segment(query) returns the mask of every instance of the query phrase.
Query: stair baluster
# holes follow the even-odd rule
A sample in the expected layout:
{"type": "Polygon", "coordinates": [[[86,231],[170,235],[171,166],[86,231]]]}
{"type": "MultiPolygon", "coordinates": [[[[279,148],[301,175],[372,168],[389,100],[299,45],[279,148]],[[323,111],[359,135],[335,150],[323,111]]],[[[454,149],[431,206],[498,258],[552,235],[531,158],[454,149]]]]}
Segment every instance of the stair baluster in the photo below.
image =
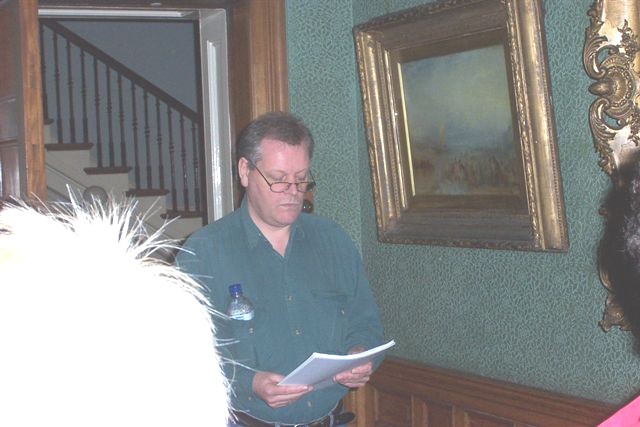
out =
{"type": "Polygon", "coordinates": [[[165,188],[164,167],[164,158],[163,141],[161,127],[161,122],[160,101],[156,96],[156,101],[155,105],[156,115],[157,133],[156,139],[158,154],[158,164],[159,186],[162,190],[165,188]]]}
{"type": "Polygon", "coordinates": [[[85,59],[85,51],[82,49],[80,49],[80,55],[81,77],[81,91],[82,113],[82,121],[83,139],[83,143],[88,144],[90,140],[89,135],[88,113],[87,110],[87,84],[86,80],[85,59]]]}
{"type": "Polygon", "coordinates": [[[180,134],[181,156],[182,177],[183,193],[183,200],[185,206],[189,206],[189,189],[188,182],[187,159],[187,153],[185,139],[184,121],[184,117],[181,113],[179,121],[180,125],[180,134]]]}
{"type": "Polygon", "coordinates": [[[138,125],[136,101],[137,96],[135,83],[131,81],[132,117],[133,137],[134,159],[134,177],[136,189],[141,189],[140,166],[139,150],[138,129],[138,125]]]}
{"type": "Polygon", "coordinates": [[[57,144],[63,144],[64,142],[63,136],[62,113],[61,105],[60,82],[60,70],[59,66],[58,43],[58,37],[56,33],[53,33],[54,62],[55,93],[56,113],[57,139],[57,144]]]}
{"type": "Polygon", "coordinates": [[[107,106],[107,113],[108,135],[107,141],[108,145],[109,162],[109,166],[114,169],[115,166],[115,147],[113,133],[113,119],[112,121],[113,113],[112,93],[111,88],[111,67],[107,64],[105,64],[106,71],[105,72],[106,84],[107,106]]]}
{"type": "Polygon", "coordinates": [[[173,126],[172,113],[171,109],[167,108],[169,145],[169,149],[170,173],[171,197],[171,209],[176,213],[178,209],[176,181],[175,166],[175,148],[173,136],[173,126]]]}
{"type": "Polygon", "coordinates": [[[143,95],[144,117],[145,124],[144,129],[144,140],[146,167],[146,189],[153,189],[152,178],[151,144],[150,141],[150,128],[148,108],[148,92],[145,90],[143,95]]]}
{"type": "Polygon", "coordinates": [[[67,75],[68,100],[69,116],[69,134],[70,140],[68,141],[72,144],[77,144],[75,124],[74,102],[73,89],[74,84],[73,79],[73,72],[71,62],[71,44],[69,40],[66,40],[66,53],[67,75]]]}
{"type": "Polygon", "coordinates": [[[98,168],[104,167],[103,161],[102,148],[101,116],[100,111],[100,93],[99,76],[98,63],[97,58],[94,57],[93,63],[94,75],[94,93],[95,109],[96,131],[96,146],[97,164],[98,168]]]}
{"type": "MultiPolygon", "coordinates": [[[[50,119],[48,109],[48,99],[46,79],[43,78],[42,86],[43,104],[43,116],[45,123],[48,123],[50,119]]],[[[44,49],[40,49],[41,65],[41,70],[42,76],[46,76],[46,71],[47,71],[45,58],[44,53],[44,49]]],[[[41,23],[39,26],[40,30],[39,34],[40,40],[40,46],[44,46],[44,28],[41,23]]]]}
{"type": "Polygon", "coordinates": [[[118,73],[117,80],[118,98],[118,102],[119,114],[118,114],[120,134],[120,145],[121,163],[123,166],[127,165],[127,152],[125,136],[125,116],[123,102],[122,75],[118,73]]]}
{"type": "Polygon", "coordinates": [[[193,161],[193,173],[194,195],[194,200],[195,210],[199,211],[201,209],[200,190],[199,185],[200,179],[199,164],[198,159],[200,158],[199,153],[199,149],[197,133],[197,129],[194,123],[192,121],[191,131],[192,147],[192,151],[194,154],[192,161],[193,161]]]}

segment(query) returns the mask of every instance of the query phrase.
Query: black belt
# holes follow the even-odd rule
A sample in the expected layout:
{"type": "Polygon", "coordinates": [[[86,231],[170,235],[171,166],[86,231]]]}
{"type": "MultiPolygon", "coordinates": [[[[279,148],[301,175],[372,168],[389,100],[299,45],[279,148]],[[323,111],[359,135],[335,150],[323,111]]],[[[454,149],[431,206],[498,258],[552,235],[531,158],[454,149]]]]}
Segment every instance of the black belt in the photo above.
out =
{"type": "Polygon", "coordinates": [[[276,426],[285,427],[331,427],[348,423],[354,418],[354,414],[348,412],[342,413],[342,402],[340,401],[334,409],[327,415],[319,419],[307,423],[295,424],[275,423],[269,422],[255,418],[242,411],[232,411],[233,417],[240,423],[248,427],[272,427],[276,426]]]}

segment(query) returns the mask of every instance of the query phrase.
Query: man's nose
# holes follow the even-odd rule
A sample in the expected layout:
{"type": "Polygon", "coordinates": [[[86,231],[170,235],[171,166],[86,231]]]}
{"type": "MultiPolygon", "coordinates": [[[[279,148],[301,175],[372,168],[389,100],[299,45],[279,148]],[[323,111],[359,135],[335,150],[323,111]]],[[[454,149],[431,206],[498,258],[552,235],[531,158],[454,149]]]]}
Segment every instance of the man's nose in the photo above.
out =
{"type": "Polygon", "coordinates": [[[286,191],[286,193],[290,194],[297,195],[298,191],[297,189],[297,185],[294,183],[290,183],[289,187],[286,191]]]}

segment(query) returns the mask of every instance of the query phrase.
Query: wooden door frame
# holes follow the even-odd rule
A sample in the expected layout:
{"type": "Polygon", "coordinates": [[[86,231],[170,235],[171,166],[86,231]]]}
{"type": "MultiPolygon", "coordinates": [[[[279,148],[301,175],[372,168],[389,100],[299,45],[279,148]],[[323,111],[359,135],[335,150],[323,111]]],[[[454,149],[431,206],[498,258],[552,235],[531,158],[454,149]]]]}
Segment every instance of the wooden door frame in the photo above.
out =
{"type": "Polygon", "coordinates": [[[17,129],[16,140],[3,145],[2,173],[5,178],[9,176],[18,178],[9,182],[9,186],[3,185],[2,197],[35,198],[46,199],[46,191],[43,134],[42,96],[38,20],[38,0],[13,0],[2,4],[2,13],[8,14],[11,19],[5,29],[9,47],[3,54],[7,56],[9,69],[5,69],[3,73],[12,83],[6,88],[8,92],[0,95],[14,97],[17,129]]]}
{"type": "Polygon", "coordinates": [[[286,22],[284,0],[239,0],[231,10],[230,59],[231,108],[233,113],[233,127],[237,133],[253,119],[263,113],[270,111],[288,111],[288,79],[286,37],[286,22]]]}
{"type": "Polygon", "coordinates": [[[23,139],[25,180],[23,190],[23,194],[29,198],[36,197],[46,201],[46,186],[43,115],[42,100],[42,85],[37,0],[18,0],[23,7],[20,7],[20,46],[22,89],[23,139]]]}

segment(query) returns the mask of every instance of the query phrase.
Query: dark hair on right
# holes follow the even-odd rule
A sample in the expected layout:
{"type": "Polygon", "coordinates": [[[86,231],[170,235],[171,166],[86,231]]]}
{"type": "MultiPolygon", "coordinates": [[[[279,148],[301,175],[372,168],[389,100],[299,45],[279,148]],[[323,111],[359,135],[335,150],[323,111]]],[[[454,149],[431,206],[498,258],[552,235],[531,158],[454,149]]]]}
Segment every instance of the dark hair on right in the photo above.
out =
{"type": "Polygon", "coordinates": [[[640,165],[636,165],[633,170],[628,182],[627,189],[628,205],[623,227],[623,236],[625,244],[625,249],[627,254],[632,261],[637,270],[640,272],[640,165]]]}
{"type": "Polygon", "coordinates": [[[310,131],[300,118],[290,113],[284,112],[270,112],[260,116],[247,125],[241,133],[237,142],[237,153],[238,159],[244,157],[249,161],[251,169],[262,157],[260,143],[266,138],[277,140],[290,145],[297,145],[304,144],[308,150],[309,158],[312,158],[314,143],[313,138],[310,131]]]}
{"type": "MultiPolygon", "coordinates": [[[[601,209],[605,219],[603,235],[599,243],[598,251],[599,273],[608,283],[603,282],[609,289],[611,293],[607,301],[614,301],[621,308],[624,319],[628,322],[628,326],[636,338],[635,342],[636,350],[640,354],[640,165],[635,164],[616,174],[612,180],[612,186],[601,209]]],[[[609,319],[605,316],[600,324],[606,331],[609,319]]]]}

